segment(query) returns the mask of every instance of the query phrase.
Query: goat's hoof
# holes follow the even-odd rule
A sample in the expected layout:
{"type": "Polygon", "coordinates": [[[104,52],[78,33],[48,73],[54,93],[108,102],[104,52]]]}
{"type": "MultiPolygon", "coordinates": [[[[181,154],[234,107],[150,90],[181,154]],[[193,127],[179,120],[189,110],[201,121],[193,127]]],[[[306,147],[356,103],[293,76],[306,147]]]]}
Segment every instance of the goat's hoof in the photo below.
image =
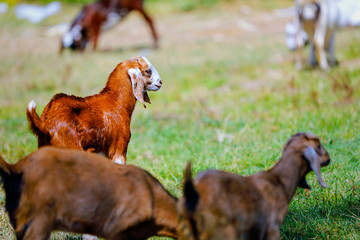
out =
{"type": "Polygon", "coordinates": [[[92,235],[88,234],[83,234],[82,236],[82,240],[98,240],[97,236],[92,235]]]}

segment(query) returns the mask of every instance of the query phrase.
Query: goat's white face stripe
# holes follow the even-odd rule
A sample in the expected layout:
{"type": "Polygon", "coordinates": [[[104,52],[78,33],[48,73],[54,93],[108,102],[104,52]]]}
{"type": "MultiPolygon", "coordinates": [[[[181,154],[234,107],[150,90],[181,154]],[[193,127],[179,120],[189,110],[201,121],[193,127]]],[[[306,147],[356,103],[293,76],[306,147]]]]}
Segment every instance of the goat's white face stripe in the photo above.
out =
{"type": "Polygon", "coordinates": [[[159,90],[161,86],[162,85],[161,80],[161,78],[158,72],[146,57],[142,57],[143,59],[148,65],[152,72],[151,76],[151,80],[152,84],[146,90],[155,91],[159,90]],[[159,86],[160,86],[160,87],[156,87],[159,86]]]}
{"type": "Polygon", "coordinates": [[[152,79],[150,80],[154,81],[158,81],[161,80],[160,76],[158,72],[153,66],[150,62],[146,57],[142,57],[148,65],[152,72],[152,79]]]}

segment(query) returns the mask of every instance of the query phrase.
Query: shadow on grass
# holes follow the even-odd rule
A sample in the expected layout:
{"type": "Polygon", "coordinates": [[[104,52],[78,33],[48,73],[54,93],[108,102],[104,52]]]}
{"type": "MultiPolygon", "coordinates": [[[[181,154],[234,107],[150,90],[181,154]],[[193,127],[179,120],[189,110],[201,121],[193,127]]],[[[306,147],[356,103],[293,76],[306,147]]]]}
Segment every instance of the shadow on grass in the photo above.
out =
{"type": "Polygon", "coordinates": [[[312,202],[306,205],[298,205],[291,208],[286,216],[284,223],[281,227],[281,239],[318,239],[319,235],[323,239],[347,239],[347,235],[351,233],[354,236],[360,236],[360,201],[357,194],[350,194],[342,199],[336,204],[331,204],[330,200],[328,201],[323,200],[316,204],[316,202],[312,202]],[[359,228],[355,229],[349,226],[353,226],[355,225],[359,226],[359,228]]]}

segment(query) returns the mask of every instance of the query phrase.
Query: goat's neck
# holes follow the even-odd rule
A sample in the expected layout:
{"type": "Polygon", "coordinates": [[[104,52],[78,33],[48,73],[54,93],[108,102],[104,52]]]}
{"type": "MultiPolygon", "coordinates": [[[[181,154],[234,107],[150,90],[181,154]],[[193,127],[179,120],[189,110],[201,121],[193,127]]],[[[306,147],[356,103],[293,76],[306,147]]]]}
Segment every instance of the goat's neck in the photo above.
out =
{"type": "Polygon", "coordinates": [[[127,73],[116,68],[110,75],[107,82],[106,86],[101,92],[102,94],[106,94],[114,100],[118,108],[125,110],[128,114],[130,119],[136,104],[136,99],[133,93],[132,84],[127,73]]]}
{"type": "Polygon", "coordinates": [[[289,203],[290,202],[299,184],[300,179],[305,176],[307,167],[303,163],[301,160],[299,161],[300,156],[298,156],[293,153],[289,154],[284,154],[273,168],[271,168],[268,172],[276,177],[280,181],[283,186],[284,190],[285,195],[289,203]]]}
{"type": "Polygon", "coordinates": [[[161,207],[157,213],[157,217],[156,222],[162,227],[158,233],[161,236],[165,236],[169,237],[176,238],[177,234],[176,233],[176,229],[178,225],[178,216],[176,210],[176,202],[175,198],[169,195],[167,201],[163,202],[161,206],[161,207]]]}

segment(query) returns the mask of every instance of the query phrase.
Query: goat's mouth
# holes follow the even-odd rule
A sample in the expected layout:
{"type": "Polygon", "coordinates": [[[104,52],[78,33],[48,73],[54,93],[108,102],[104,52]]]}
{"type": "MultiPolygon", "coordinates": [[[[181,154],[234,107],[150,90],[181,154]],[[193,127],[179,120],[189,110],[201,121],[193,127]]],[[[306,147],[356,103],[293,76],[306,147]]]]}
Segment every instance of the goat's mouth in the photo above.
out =
{"type": "Polygon", "coordinates": [[[157,91],[163,86],[160,84],[153,84],[155,85],[151,85],[145,90],[150,91],[157,91]]]}
{"type": "Polygon", "coordinates": [[[329,165],[331,160],[330,159],[330,158],[325,161],[326,162],[321,163],[322,168],[324,166],[328,166],[329,165]]]}

